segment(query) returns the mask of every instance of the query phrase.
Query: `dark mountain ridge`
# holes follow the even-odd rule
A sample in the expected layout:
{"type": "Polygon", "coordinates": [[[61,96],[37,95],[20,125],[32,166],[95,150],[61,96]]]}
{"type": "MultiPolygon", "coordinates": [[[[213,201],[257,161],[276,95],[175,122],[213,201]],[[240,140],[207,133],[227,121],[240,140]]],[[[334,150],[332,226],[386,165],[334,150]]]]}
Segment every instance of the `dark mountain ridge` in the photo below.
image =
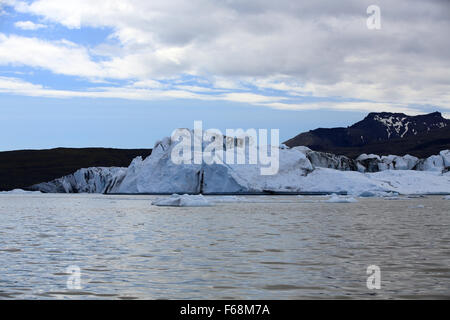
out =
{"type": "Polygon", "coordinates": [[[450,148],[450,120],[443,118],[441,113],[435,112],[429,114],[414,116],[410,116],[400,113],[379,112],[381,113],[370,113],[362,120],[349,127],[329,128],[321,128],[302,133],[284,143],[291,147],[303,145],[315,150],[345,155],[353,158],[363,153],[375,153],[381,155],[395,154],[400,155],[410,154],[419,157],[426,157],[435,154],[444,149],[450,148]]]}
{"type": "Polygon", "coordinates": [[[55,179],[72,173],[81,168],[94,167],[127,167],[134,158],[138,156],[146,157],[151,154],[151,149],[122,149],[100,148],[55,148],[57,149],[39,150],[24,150],[0,152],[0,191],[4,191],[19,188],[25,188],[34,184],[55,179]]]}

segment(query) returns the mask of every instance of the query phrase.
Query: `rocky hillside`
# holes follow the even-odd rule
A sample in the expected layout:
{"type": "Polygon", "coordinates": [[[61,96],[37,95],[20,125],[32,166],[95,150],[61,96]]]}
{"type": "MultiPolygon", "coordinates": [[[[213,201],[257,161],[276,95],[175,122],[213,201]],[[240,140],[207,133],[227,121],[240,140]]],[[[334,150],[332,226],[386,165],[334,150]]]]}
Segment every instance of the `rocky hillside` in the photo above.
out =
{"type": "Polygon", "coordinates": [[[127,167],[134,158],[138,156],[147,156],[151,154],[151,149],[122,149],[88,148],[78,149],[70,148],[59,148],[47,150],[27,150],[0,152],[0,191],[4,191],[19,188],[25,188],[31,185],[45,181],[49,181],[67,175],[71,174],[81,168],[92,167],[127,167]]]}
{"type": "Polygon", "coordinates": [[[381,155],[397,154],[402,155],[408,154],[423,158],[437,153],[441,150],[450,149],[450,120],[443,118],[440,112],[436,112],[424,115],[410,116],[400,113],[393,113],[383,112],[381,113],[371,113],[363,120],[347,128],[331,128],[327,129],[321,128],[302,133],[284,143],[290,147],[299,146],[307,146],[313,150],[345,155],[354,158],[363,153],[373,153],[381,155]]]}

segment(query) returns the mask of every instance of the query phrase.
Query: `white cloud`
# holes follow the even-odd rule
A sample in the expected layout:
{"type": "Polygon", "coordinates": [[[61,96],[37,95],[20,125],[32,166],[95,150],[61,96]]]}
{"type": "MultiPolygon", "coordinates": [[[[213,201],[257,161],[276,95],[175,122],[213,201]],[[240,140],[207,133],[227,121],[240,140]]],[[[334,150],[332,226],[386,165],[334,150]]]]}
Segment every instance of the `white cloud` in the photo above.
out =
{"type": "Polygon", "coordinates": [[[41,85],[35,85],[31,83],[15,78],[5,77],[0,77],[0,92],[10,92],[18,94],[25,94],[27,95],[33,92],[36,92],[43,89],[41,85]]]}
{"type": "Polygon", "coordinates": [[[422,113],[417,110],[404,105],[396,104],[384,104],[373,102],[332,102],[309,102],[293,104],[294,103],[285,103],[285,97],[267,96],[252,94],[228,94],[210,95],[181,89],[161,90],[161,87],[148,88],[143,88],[139,85],[132,85],[120,88],[116,87],[108,87],[94,88],[88,91],[53,90],[15,78],[5,77],[0,77],[0,92],[6,92],[21,95],[36,96],[56,98],[113,98],[133,100],[146,100],[189,99],[211,101],[228,101],[253,104],[259,106],[283,110],[307,110],[334,109],[350,111],[384,111],[389,110],[407,113],[412,115],[422,113]]]}
{"type": "Polygon", "coordinates": [[[14,24],[16,28],[17,28],[25,30],[36,30],[47,27],[46,25],[33,23],[32,21],[18,21],[14,24]]]}
{"type": "Polygon", "coordinates": [[[30,38],[12,35],[8,36],[0,33],[0,65],[24,65],[39,68],[43,68],[51,71],[57,74],[88,77],[98,77],[103,75],[102,69],[95,63],[90,58],[88,51],[84,48],[75,44],[66,41],[50,42],[34,38],[30,38]]]}
{"type": "MultiPolygon", "coordinates": [[[[450,110],[450,39],[447,35],[450,25],[447,13],[450,5],[444,1],[378,1],[382,17],[382,29],[375,31],[366,29],[366,8],[372,2],[367,0],[328,1],[256,0],[230,0],[224,1],[186,0],[104,0],[100,1],[84,0],[63,1],[57,0],[17,1],[7,0],[17,12],[34,15],[41,20],[59,24],[72,29],[87,27],[111,28],[111,38],[118,40],[118,44],[105,43],[95,48],[86,48],[80,45],[33,38],[0,35],[0,64],[23,65],[50,70],[55,73],[97,80],[125,79],[134,82],[136,89],[171,90],[171,86],[161,87],[162,79],[178,79],[181,75],[193,75],[207,80],[223,99],[268,105],[292,108],[295,98],[303,95],[319,97],[333,97],[371,101],[376,104],[357,105],[365,110],[384,104],[393,110],[399,110],[407,105],[435,105],[450,110]],[[263,91],[272,90],[277,93],[259,95],[252,87],[263,91]],[[283,95],[292,99],[289,104],[279,97],[283,95]],[[94,54],[104,55],[101,61],[93,58],[94,54]]],[[[195,84],[180,84],[173,95],[211,91],[195,84]]],[[[130,95],[141,96],[141,92],[130,93],[131,88],[123,88],[130,95]]]]}

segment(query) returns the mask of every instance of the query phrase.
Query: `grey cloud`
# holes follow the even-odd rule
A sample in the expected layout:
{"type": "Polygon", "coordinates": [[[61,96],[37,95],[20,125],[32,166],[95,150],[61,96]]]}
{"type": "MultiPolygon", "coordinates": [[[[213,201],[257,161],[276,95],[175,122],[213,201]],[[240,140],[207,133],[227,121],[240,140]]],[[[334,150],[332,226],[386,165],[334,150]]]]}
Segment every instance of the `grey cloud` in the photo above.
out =
{"type": "MultiPolygon", "coordinates": [[[[450,1],[434,1],[406,0],[396,1],[380,0],[376,2],[381,7],[382,30],[367,30],[366,25],[366,8],[373,4],[372,0],[325,1],[271,0],[194,0],[190,1],[172,0],[130,0],[121,2],[122,8],[113,2],[82,2],[70,9],[54,8],[45,0],[41,0],[18,9],[70,27],[83,26],[112,27],[121,43],[113,60],[104,66],[115,70],[104,74],[116,74],[122,72],[131,78],[153,78],[174,76],[185,73],[207,76],[227,77],[236,81],[246,77],[261,79],[284,76],[293,82],[311,86],[329,86],[329,91],[339,95],[339,88],[355,87],[355,97],[368,99],[381,98],[410,103],[411,93],[435,101],[446,101],[450,86],[450,36],[450,1]],[[371,87],[370,94],[361,93],[361,83],[371,87]]],[[[340,95],[349,97],[350,89],[346,89],[340,95]]]]}

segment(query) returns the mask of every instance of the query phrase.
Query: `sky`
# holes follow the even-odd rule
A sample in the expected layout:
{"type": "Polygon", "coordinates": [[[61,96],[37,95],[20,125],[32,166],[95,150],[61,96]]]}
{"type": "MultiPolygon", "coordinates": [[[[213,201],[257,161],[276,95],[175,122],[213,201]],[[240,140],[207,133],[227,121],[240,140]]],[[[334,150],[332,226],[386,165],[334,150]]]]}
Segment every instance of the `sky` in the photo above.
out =
{"type": "Polygon", "coordinates": [[[205,128],[244,128],[279,129],[283,141],[305,131],[321,127],[348,126],[361,119],[369,112],[403,112],[411,115],[439,111],[450,118],[450,2],[443,0],[428,1],[412,0],[384,1],[347,0],[343,1],[257,0],[77,0],[38,0],[32,1],[0,0],[0,137],[0,150],[35,149],[58,147],[93,147],[148,148],[180,126],[192,128],[194,120],[202,120],[205,128]],[[367,8],[374,3],[379,9],[379,28],[369,28],[367,23],[377,17],[367,8]]]}

